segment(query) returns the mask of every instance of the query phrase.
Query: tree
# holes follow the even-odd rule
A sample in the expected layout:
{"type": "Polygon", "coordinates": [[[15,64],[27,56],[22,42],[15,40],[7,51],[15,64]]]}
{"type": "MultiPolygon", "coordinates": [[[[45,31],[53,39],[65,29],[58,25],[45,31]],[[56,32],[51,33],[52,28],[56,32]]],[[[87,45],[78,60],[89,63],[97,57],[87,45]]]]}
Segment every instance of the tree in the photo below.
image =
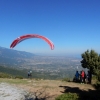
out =
{"type": "Polygon", "coordinates": [[[83,68],[85,68],[89,69],[90,73],[90,82],[91,84],[92,74],[96,75],[100,72],[97,71],[100,71],[100,55],[93,50],[88,51],[90,50],[85,51],[81,56],[82,58],[81,64],[83,68]]]}

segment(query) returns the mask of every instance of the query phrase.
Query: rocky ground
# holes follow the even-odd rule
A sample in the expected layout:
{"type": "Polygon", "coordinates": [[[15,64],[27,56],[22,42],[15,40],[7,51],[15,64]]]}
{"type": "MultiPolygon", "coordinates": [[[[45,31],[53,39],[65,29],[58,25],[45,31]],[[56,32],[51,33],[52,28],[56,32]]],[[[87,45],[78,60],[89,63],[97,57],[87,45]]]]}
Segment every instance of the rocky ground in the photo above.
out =
{"type": "Polygon", "coordinates": [[[23,89],[21,89],[12,85],[11,85],[7,83],[0,83],[0,100],[34,100],[34,97],[33,97],[27,92],[23,89]]]}

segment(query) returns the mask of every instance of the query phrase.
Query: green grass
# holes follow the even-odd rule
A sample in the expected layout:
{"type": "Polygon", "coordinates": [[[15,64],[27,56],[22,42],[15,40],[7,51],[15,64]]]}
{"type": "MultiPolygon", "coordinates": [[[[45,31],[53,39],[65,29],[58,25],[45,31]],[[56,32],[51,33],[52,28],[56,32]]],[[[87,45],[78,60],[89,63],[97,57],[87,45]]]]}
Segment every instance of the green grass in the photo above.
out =
{"type": "Polygon", "coordinates": [[[0,78],[0,83],[5,82],[5,83],[16,84],[28,84],[28,83],[27,79],[10,79],[4,78],[0,78]]]}
{"type": "Polygon", "coordinates": [[[77,94],[75,93],[67,93],[63,94],[57,97],[55,100],[78,100],[79,98],[77,94]]]}

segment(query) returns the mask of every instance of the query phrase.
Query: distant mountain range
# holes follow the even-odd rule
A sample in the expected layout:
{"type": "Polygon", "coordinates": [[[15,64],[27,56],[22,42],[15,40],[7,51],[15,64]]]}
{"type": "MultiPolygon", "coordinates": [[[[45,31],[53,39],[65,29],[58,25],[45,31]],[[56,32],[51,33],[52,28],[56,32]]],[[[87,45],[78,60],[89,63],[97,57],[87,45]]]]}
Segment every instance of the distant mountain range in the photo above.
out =
{"type": "Polygon", "coordinates": [[[24,59],[30,59],[34,57],[35,55],[31,53],[22,51],[19,51],[15,50],[2,47],[0,47],[0,65],[4,65],[7,66],[5,65],[12,66],[17,64],[18,65],[22,63],[24,63],[24,59]]]}
{"type": "Polygon", "coordinates": [[[28,66],[28,68],[33,66],[37,67],[37,66],[41,67],[39,66],[45,66],[50,65],[48,66],[52,65],[52,67],[55,66],[62,66],[60,67],[68,65],[70,66],[75,65],[73,66],[78,66],[80,62],[80,59],[78,58],[62,57],[62,56],[57,57],[55,56],[43,56],[35,55],[35,54],[23,51],[19,51],[15,50],[2,47],[0,47],[0,65],[8,66],[13,67],[17,67],[15,66],[20,67],[21,67],[21,66],[25,68],[28,66]]]}

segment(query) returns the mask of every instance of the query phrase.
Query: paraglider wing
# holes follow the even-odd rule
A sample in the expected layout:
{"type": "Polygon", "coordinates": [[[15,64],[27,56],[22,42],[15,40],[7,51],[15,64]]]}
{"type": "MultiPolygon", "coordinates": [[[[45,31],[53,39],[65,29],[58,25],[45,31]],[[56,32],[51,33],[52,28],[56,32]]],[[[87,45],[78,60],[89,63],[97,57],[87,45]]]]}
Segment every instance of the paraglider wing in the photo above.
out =
{"type": "Polygon", "coordinates": [[[34,34],[29,34],[21,36],[14,40],[10,46],[10,48],[14,48],[16,45],[24,40],[31,38],[40,38],[46,41],[50,46],[52,50],[54,49],[54,45],[52,41],[45,37],[40,35],[34,34]]]}

